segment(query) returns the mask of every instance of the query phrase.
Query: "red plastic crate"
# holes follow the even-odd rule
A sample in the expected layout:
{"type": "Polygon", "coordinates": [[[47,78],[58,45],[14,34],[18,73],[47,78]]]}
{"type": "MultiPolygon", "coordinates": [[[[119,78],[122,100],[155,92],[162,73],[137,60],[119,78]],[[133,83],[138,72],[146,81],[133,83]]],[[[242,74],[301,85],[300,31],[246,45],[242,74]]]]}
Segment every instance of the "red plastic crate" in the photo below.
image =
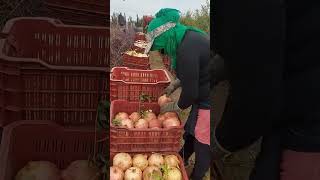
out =
{"type": "Polygon", "coordinates": [[[20,121],[9,125],[4,129],[0,151],[0,180],[12,180],[18,171],[30,161],[49,161],[57,165],[61,169],[66,168],[72,161],[79,160],[87,160],[89,156],[96,152],[102,153],[107,151],[107,142],[102,142],[95,144],[95,139],[100,140],[107,138],[107,133],[99,133],[95,134],[94,130],[64,128],[51,122],[43,121],[20,121]]]}
{"type": "Polygon", "coordinates": [[[128,54],[124,53],[123,56],[123,63],[132,64],[143,66],[149,65],[149,56],[147,57],[140,57],[132,56],[128,54]]]}
{"type": "MultiPolygon", "coordinates": [[[[184,162],[182,158],[178,153],[174,152],[162,152],[159,154],[166,155],[173,155],[177,156],[180,162],[180,163],[179,167],[182,174],[183,180],[189,180],[186,170],[185,165],[184,167],[184,162]]],[[[140,153],[142,152],[137,152],[135,153],[129,153],[131,156],[132,157],[136,154],[147,154],[145,155],[149,156],[153,153],[155,152],[146,152],[140,153]]],[[[112,152],[110,153],[110,157],[111,163],[113,158],[116,154],[115,152],[112,152]]]]}
{"type": "Polygon", "coordinates": [[[81,10],[89,12],[97,12],[102,13],[106,15],[108,15],[110,10],[110,6],[107,0],[67,0],[69,1],[61,0],[45,0],[44,3],[45,4],[48,6],[53,6],[66,8],[78,10],[81,10]]]}
{"type": "Polygon", "coordinates": [[[121,112],[125,112],[131,114],[132,112],[136,112],[140,110],[152,110],[157,116],[160,111],[160,106],[156,103],[148,103],[130,102],[122,100],[116,100],[111,102],[110,111],[110,150],[114,152],[161,152],[170,151],[176,152],[180,150],[180,144],[182,136],[183,124],[181,126],[168,129],[143,129],[145,130],[137,129],[132,129],[122,128],[116,127],[112,125],[112,120],[117,113],[121,112]]]}
{"type": "Polygon", "coordinates": [[[109,67],[109,32],[108,28],[104,27],[81,26],[67,25],[63,24],[55,19],[45,18],[30,18],[25,17],[21,18],[15,18],[8,21],[3,30],[3,34],[8,34],[8,38],[1,40],[0,52],[1,58],[11,57],[18,58],[15,60],[30,60],[39,59],[50,65],[65,66],[76,66],[109,67]]]}
{"type": "Polygon", "coordinates": [[[143,29],[145,29],[148,24],[149,26],[149,24],[153,19],[153,17],[151,16],[143,16],[143,29]]]}
{"type": "Polygon", "coordinates": [[[146,70],[150,70],[151,68],[150,69],[150,64],[144,65],[140,65],[136,64],[126,63],[124,62],[122,65],[125,67],[127,67],[131,69],[135,69],[146,70]]]}
{"type": "Polygon", "coordinates": [[[163,92],[163,91],[170,83],[170,79],[166,71],[160,69],[154,70],[150,70],[130,69],[126,67],[115,67],[111,69],[110,80],[110,101],[119,99],[131,101],[139,101],[140,94],[144,94],[150,96],[152,102],[156,102],[163,92]]]}
{"type": "Polygon", "coordinates": [[[165,55],[162,56],[163,60],[163,63],[166,69],[174,76],[176,76],[176,72],[175,71],[171,66],[171,61],[169,56],[165,55]]]}
{"type": "Polygon", "coordinates": [[[50,66],[39,60],[29,61],[16,61],[17,58],[8,58],[4,60],[0,58],[0,126],[4,126],[18,120],[48,120],[53,121],[65,126],[93,126],[96,119],[96,112],[99,100],[106,100],[109,95],[109,72],[103,68],[89,67],[50,66]]]}

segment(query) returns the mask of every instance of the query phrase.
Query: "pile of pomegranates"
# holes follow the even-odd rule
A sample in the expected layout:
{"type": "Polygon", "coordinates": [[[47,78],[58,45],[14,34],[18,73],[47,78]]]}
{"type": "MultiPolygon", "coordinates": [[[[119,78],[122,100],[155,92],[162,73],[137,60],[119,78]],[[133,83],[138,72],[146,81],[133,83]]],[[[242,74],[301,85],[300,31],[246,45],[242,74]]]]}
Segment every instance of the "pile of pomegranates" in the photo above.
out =
{"type": "Polygon", "coordinates": [[[113,123],[114,126],[126,128],[131,129],[136,128],[134,129],[162,128],[166,128],[177,127],[181,125],[181,123],[176,113],[174,112],[169,112],[162,114],[158,115],[158,116],[150,110],[141,113],[137,112],[134,112],[129,115],[128,113],[124,112],[120,112],[116,114],[114,118],[113,123]]]}
{"type": "Polygon", "coordinates": [[[136,154],[132,156],[127,153],[117,153],[113,158],[113,162],[110,168],[110,180],[159,180],[157,179],[166,180],[182,180],[183,178],[180,166],[180,162],[177,156],[173,155],[163,155],[158,153],[154,153],[149,156],[142,154],[136,154]]]}
{"type": "MultiPolygon", "coordinates": [[[[181,121],[179,119],[178,115],[174,112],[168,112],[161,114],[157,115],[151,110],[146,110],[148,111],[138,112],[134,112],[130,114],[129,114],[125,112],[121,112],[117,113],[113,119],[112,123],[114,126],[131,129],[136,128],[136,129],[161,128],[165,128],[178,127],[181,125],[181,121]]],[[[170,98],[165,95],[164,95],[158,98],[158,103],[161,107],[167,103],[172,102],[171,98],[170,98]]]]}

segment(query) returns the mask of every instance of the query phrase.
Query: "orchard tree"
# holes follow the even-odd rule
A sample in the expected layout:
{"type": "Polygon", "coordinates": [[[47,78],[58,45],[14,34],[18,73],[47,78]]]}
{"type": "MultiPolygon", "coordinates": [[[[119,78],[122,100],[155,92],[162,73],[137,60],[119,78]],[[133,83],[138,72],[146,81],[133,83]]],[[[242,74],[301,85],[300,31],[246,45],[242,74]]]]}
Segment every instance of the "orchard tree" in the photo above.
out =
{"type": "Polygon", "coordinates": [[[210,32],[210,4],[209,0],[206,0],[206,3],[200,7],[202,8],[200,9],[198,9],[193,12],[189,11],[186,12],[181,18],[181,23],[186,25],[195,27],[200,29],[206,32],[210,32]]]}

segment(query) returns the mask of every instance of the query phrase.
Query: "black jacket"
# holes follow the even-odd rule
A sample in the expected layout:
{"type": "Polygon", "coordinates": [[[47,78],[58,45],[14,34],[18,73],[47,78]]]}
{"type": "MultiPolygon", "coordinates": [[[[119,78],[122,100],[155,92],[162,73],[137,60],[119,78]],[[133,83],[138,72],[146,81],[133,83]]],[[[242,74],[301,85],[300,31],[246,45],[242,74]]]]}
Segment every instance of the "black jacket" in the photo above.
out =
{"type": "Polygon", "coordinates": [[[180,79],[182,91],[178,103],[179,107],[185,109],[192,105],[197,104],[202,108],[206,109],[210,108],[209,104],[210,84],[210,73],[209,69],[210,55],[210,42],[209,37],[193,31],[187,31],[184,38],[181,43],[177,51],[176,74],[178,79],[180,79]]]}
{"type": "Polygon", "coordinates": [[[210,98],[209,100],[210,92],[210,61],[212,60],[210,57],[210,41],[209,37],[193,31],[187,31],[177,51],[176,74],[181,83],[181,89],[182,89],[178,103],[178,106],[183,109],[185,109],[192,105],[192,109],[185,125],[185,131],[193,136],[197,120],[198,113],[198,109],[210,109],[210,98]]]}

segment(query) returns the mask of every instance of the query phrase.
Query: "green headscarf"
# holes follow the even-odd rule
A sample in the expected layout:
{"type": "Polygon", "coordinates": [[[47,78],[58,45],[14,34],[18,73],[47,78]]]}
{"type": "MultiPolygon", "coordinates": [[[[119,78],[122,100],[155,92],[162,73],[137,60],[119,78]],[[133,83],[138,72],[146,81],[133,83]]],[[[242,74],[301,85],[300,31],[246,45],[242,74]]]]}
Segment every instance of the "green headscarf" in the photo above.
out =
{"type": "Polygon", "coordinates": [[[176,69],[177,48],[178,48],[187,30],[190,30],[204,34],[206,34],[206,33],[196,28],[180,24],[179,19],[180,21],[180,11],[179,11],[175,9],[168,8],[164,8],[166,9],[161,9],[157,14],[156,12],[155,18],[150,22],[148,27],[147,32],[150,32],[163,25],[169,22],[176,23],[175,27],[172,28],[166,31],[159,36],[155,38],[151,49],[152,51],[157,50],[164,49],[164,53],[170,56],[171,60],[171,68],[176,69]]]}

